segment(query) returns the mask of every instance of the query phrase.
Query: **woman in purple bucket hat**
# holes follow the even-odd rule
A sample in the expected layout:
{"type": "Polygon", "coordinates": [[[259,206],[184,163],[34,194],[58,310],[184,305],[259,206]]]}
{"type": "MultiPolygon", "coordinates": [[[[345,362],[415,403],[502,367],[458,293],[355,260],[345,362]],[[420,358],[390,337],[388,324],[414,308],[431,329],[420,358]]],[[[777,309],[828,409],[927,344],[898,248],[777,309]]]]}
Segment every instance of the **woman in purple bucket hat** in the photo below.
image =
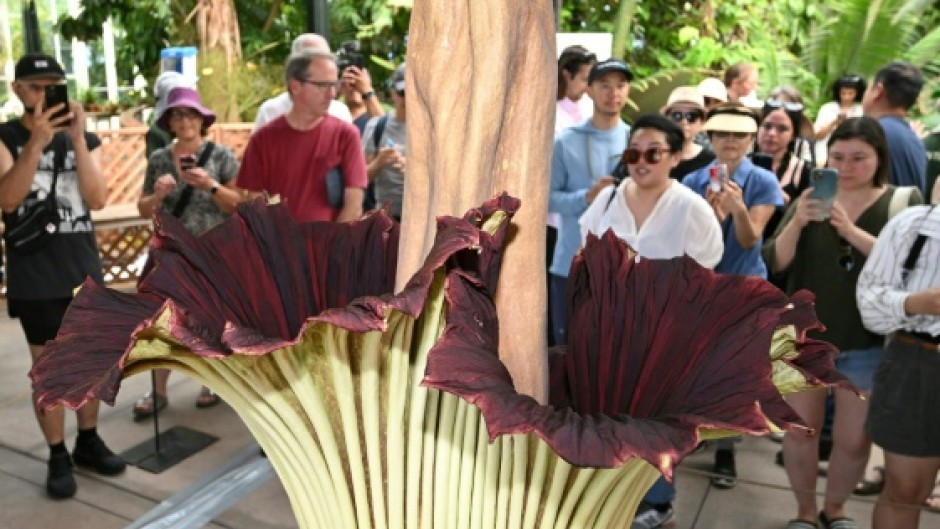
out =
{"type": "MultiPolygon", "coordinates": [[[[192,234],[198,235],[221,223],[234,209],[241,197],[234,187],[239,164],[233,152],[223,145],[206,140],[208,130],[216,120],[216,114],[202,104],[199,94],[194,88],[180,86],[170,90],[162,113],[155,123],[174,139],[171,144],[152,153],[149,158],[142,192],[138,201],[138,208],[142,216],[149,217],[158,209],[163,208],[179,219],[192,234]]],[[[144,419],[168,405],[167,386],[169,371],[157,369],[154,390],[138,400],[133,409],[135,421],[144,419]]],[[[201,408],[213,406],[219,402],[219,397],[203,386],[195,405],[201,408]]]]}

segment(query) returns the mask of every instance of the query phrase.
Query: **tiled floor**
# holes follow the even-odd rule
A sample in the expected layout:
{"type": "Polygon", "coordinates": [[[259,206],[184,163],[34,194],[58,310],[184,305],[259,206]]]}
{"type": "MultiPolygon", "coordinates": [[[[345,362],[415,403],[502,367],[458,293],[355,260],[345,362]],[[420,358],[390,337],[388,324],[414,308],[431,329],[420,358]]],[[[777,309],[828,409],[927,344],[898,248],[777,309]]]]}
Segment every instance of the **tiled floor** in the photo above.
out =
{"type": "MultiPolygon", "coordinates": [[[[109,529],[126,527],[170,497],[217,469],[252,445],[254,440],[233,411],[225,405],[201,411],[193,407],[199,385],[177,374],[171,378],[171,404],[160,420],[164,429],[180,424],[217,436],[220,440],[178,465],[156,476],[131,466],[123,476],[107,478],[79,471],[79,492],[74,500],[52,501],[44,495],[47,450],[32,415],[27,372],[30,360],[18,323],[6,317],[5,307],[0,301],[0,361],[6,367],[0,371],[0,529],[109,529]]],[[[739,486],[729,491],[710,488],[706,475],[714,454],[709,450],[690,456],[678,471],[677,528],[682,529],[782,529],[796,510],[783,470],[771,462],[779,445],[763,438],[748,438],[738,445],[739,486]]],[[[205,527],[236,529],[286,529],[296,527],[286,495],[277,480],[273,478],[205,527]]],[[[148,376],[137,376],[125,381],[114,408],[102,406],[99,430],[114,451],[121,452],[153,436],[152,424],[131,421],[132,402],[150,386],[148,376]]],[[[848,512],[859,520],[861,529],[870,529],[871,499],[854,497],[848,512]]],[[[940,514],[924,514],[921,529],[940,529],[940,514]]],[[[74,434],[74,420],[70,416],[68,424],[70,445],[74,434]]]]}

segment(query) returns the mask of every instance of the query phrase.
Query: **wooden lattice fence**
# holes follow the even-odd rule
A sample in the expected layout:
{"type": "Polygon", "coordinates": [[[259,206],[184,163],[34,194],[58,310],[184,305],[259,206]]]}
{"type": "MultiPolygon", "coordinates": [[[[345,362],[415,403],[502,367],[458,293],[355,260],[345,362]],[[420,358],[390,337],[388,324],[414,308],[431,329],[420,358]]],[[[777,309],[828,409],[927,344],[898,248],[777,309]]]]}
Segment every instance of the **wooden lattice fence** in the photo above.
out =
{"type": "MultiPolygon", "coordinates": [[[[135,204],[141,192],[147,164],[145,153],[147,127],[140,126],[95,131],[101,140],[100,154],[102,169],[107,179],[108,191],[108,202],[104,209],[91,213],[96,227],[96,235],[102,262],[106,283],[132,285],[139,274],[152,232],[151,220],[140,217],[135,204]]],[[[210,128],[207,139],[230,147],[240,162],[248,141],[252,125],[248,123],[217,124],[210,128]]],[[[0,287],[0,295],[6,290],[0,287]]]]}

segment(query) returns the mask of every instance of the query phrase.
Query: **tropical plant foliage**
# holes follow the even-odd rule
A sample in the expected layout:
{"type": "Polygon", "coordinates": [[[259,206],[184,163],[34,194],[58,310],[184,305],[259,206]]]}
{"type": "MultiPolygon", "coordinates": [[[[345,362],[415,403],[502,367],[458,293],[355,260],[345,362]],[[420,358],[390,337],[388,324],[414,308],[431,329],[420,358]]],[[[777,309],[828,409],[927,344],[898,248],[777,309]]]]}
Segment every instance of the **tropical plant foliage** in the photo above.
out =
{"type": "MultiPolygon", "coordinates": [[[[930,78],[940,72],[940,32],[937,2],[929,0],[835,0],[831,1],[811,0],[692,0],[684,2],[642,2],[635,0],[570,0],[560,3],[559,30],[566,32],[609,32],[614,34],[614,55],[626,58],[637,71],[638,92],[647,89],[668,92],[672,85],[716,74],[738,61],[752,61],[762,66],[760,96],[782,83],[797,86],[813,109],[828,100],[830,82],[845,71],[869,76],[889,60],[904,59],[924,68],[930,78]]],[[[197,0],[171,0],[162,3],[143,0],[83,0],[84,11],[80,17],[64,19],[59,26],[64,36],[92,40],[100,36],[102,22],[110,15],[123,35],[131,35],[118,48],[119,72],[128,82],[133,75],[134,65],[149,78],[157,73],[160,48],[198,41],[193,21],[186,21],[197,0]]],[[[335,50],[346,41],[357,40],[377,86],[404,57],[410,12],[409,2],[397,0],[335,0],[329,3],[330,39],[335,50]]],[[[266,78],[265,67],[279,68],[288,52],[291,39],[306,28],[307,0],[234,0],[242,36],[243,55],[247,64],[258,67],[258,75],[266,78]]],[[[936,90],[932,84],[925,93],[921,112],[926,112],[936,90]]],[[[278,91],[276,85],[255,92],[278,91]]]]}

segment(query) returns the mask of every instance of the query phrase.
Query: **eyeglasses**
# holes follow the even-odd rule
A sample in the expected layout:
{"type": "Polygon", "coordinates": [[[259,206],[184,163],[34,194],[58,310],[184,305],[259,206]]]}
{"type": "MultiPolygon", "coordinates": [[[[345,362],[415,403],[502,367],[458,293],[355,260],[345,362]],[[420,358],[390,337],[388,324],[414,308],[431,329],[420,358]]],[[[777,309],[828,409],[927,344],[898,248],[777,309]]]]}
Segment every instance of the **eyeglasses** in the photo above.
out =
{"type": "Polygon", "coordinates": [[[775,124],[767,122],[760,127],[765,131],[770,132],[775,130],[779,134],[784,134],[791,131],[791,129],[789,126],[781,124],[775,124]]]}
{"type": "Polygon", "coordinates": [[[312,85],[316,88],[324,92],[332,90],[339,90],[340,86],[340,81],[316,81],[304,79],[298,79],[299,82],[312,85]]]}
{"type": "Polygon", "coordinates": [[[731,138],[740,139],[744,139],[748,137],[750,133],[742,132],[716,131],[712,131],[711,133],[714,138],[721,139],[727,139],[731,138]]]}
{"type": "Polygon", "coordinates": [[[851,271],[854,267],[855,263],[855,259],[853,254],[852,247],[845,238],[839,237],[839,244],[841,252],[842,252],[838,260],[838,265],[846,271],[851,271]]]}
{"type": "Polygon", "coordinates": [[[169,111],[169,119],[190,119],[192,120],[201,118],[202,116],[200,113],[194,110],[186,109],[176,108],[169,111]]]}
{"type": "Polygon", "coordinates": [[[700,121],[704,118],[704,114],[700,111],[688,111],[684,112],[678,111],[672,112],[668,115],[674,122],[679,123],[684,119],[689,123],[694,123],[700,121]]]}
{"type": "Polygon", "coordinates": [[[671,152],[669,149],[661,148],[650,148],[644,151],[634,148],[627,148],[622,154],[621,161],[626,164],[634,164],[638,163],[641,157],[649,164],[658,164],[663,158],[663,154],[667,154],[671,152]]]}
{"type": "Polygon", "coordinates": [[[795,102],[786,102],[771,98],[765,101],[764,105],[766,110],[767,108],[774,109],[778,109],[782,108],[789,112],[802,112],[805,108],[803,104],[795,102]]]}

